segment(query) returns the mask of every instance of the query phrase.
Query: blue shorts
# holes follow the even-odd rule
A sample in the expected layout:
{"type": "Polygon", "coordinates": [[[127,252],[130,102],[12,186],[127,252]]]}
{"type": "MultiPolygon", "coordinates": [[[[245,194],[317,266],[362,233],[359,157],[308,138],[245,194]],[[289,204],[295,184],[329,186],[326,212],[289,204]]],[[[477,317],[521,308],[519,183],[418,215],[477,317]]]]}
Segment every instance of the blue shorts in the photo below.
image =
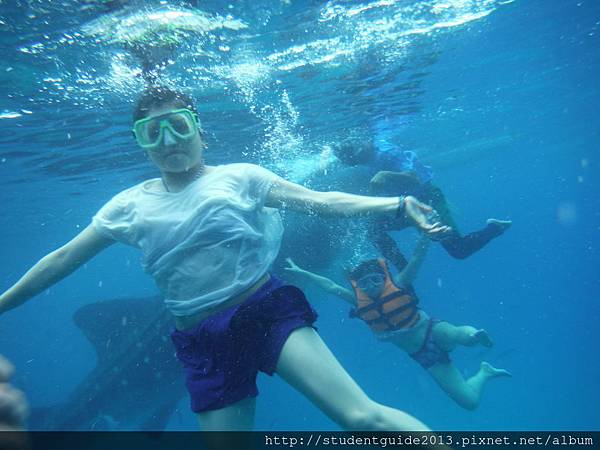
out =
{"type": "Polygon", "coordinates": [[[451,360],[448,352],[439,347],[435,341],[433,334],[433,327],[441,321],[437,319],[429,319],[428,322],[426,333],[422,346],[417,352],[411,354],[410,356],[420,364],[423,368],[428,369],[439,364],[449,364],[451,360]]]}
{"type": "Polygon", "coordinates": [[[258,393],[256,378],[259,371],[272,375],[275,371],[281,350],[289,335],[296,329],[307,326],[312,326],[317,316],[300,289],[290,285],[284,285],[278,277],[273,276],[246,300],[206,318],[192,328],[185,330],[175,330],[170,334],[175,347],[177,356],[183,365],[186,379],[186,386],[191,396],[191,409],[195,412],[200,412],[220,409],[249,397],[256,397],[258,393]]]}

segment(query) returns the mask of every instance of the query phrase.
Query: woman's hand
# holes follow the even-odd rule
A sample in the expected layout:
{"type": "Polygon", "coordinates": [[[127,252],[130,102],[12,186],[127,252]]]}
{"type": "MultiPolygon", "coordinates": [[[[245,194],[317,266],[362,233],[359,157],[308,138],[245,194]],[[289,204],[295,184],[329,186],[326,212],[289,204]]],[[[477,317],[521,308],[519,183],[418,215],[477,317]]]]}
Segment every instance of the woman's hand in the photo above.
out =
{"type": "Polygon", "coordinates": [[[408,218],[431,239],[442,239],[447,233],[451,231],[450,227],[444,225],[438,221],[432,222],[431,218],[437,217],[433,208],[420,202],[414,196],[406,196],[404,199],[404,215],[408,218]]]}

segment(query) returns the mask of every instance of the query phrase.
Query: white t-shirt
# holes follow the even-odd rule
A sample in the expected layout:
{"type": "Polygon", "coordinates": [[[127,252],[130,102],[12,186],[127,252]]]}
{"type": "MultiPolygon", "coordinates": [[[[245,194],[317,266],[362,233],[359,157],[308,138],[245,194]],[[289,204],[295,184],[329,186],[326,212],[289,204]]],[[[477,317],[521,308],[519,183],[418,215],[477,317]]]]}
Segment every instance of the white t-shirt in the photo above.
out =
{"type": "Polygon", "coordinates": [[[206,168],[206,172],[182,191],[173,193],[149,189],[158,180],[149,180],[119,193],[100,209],[91,221],[97,231],[110,238],[142,249],[142,266],[155,280],[165,299],[166,306],[175,316],[187,316],[216,305],[246,290],[262,277],[278,254],[283,230],[280,216],[277,210],[263,206],[270,187],[278,177],[270,171],[252,164],[231,164],[206,168]]]}

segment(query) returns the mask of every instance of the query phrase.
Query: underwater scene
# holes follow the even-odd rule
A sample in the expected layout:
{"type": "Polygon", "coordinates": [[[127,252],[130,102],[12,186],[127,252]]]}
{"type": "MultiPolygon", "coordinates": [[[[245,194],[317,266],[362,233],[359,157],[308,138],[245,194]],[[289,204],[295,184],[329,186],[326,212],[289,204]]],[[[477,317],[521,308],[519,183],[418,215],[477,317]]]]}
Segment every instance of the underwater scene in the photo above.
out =
{"type": "Polygon", "coordinates": [[[10,382],[28,399],[0,421],[38,431],[196,430],[200,429],[329,430],[373,428],[371,413],[381,415],[384,430],[424,426],[440,430],[599,430],[600,326],[600,2],[593,0],[205,0],[0,0],[0,249],[0,354],[15,367],[10,382]]]}

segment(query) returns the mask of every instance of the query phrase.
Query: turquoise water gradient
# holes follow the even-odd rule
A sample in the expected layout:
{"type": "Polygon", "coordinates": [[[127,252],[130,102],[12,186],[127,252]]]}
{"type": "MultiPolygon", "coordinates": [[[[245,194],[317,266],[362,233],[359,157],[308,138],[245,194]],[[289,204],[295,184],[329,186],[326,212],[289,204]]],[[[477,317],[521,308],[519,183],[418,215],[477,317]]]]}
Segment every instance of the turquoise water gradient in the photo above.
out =
{"type": "MultiPolygon", "coordinates": [[[[367,5],[359,2],[276,2],[240,3],[201,2],[208,14],[229,14],[249,25],[245,31],[211,31],[213,38],[185,48],[165,75],[199,99],[201,120],[209,133],[208,163],[260,162],[287,176],[305,160],[319,156],[325,146],[360,126],[370,127],[389,116],[396,119],[392,137],[401,148],[414,150],[435,169],[435,182],[444,189],[462,231],[476,230],[490,217],[512,219],[512,230],[466,261],[455,261],[434,244],[416,283],[423,307],[435,318],[487,328],[496,344],[492,350],[458,349],[452,358],[467,375],[474,372],[482,358],[513,372],[514,378],[491,381],[478,411],[464,411],[447,398],[420,367],[394,347],[378,343],[363,324],[348,318],[346,304],[310,288],[305,291],[319,313],[318,330],[347,370],[373,399],[409,411],[435,429],[496,430],[598,430],[600,313],[600,153],[600,3],[590,0],[517,0],[513,2],[400,2],[388,8],[373,2],[370,11],[331,18],[332,11],[367,5]],[[376,31],[387,19],[396,35],[376,31]],[[443,19],[457,4],[467,5],[460,14],[443,19]],[[345,50],[329,60],[334,48],[345,50]],[[212,56],[198,52],[203,44],[212,56]]],[[[128,64],[121,49],[73,34],[100,13],[83,9],[71,17],[52,10],[45,16],[31,8],[34,20],[4,4],[0,6],[1,59],[0,64],[0,245],[4,262],[0,267],[0,290],[9,287],[40,257],[69,240],[113,194],[155,173],[131,138],[129,117],[142,80],[122,74],[128,64]],[[60,42],[66,32],[75,42],[60,42]]],[[[0,352],[10,358],[17,368],[15,383],[26,392],[32,406],[47,406],[64,399],[95,365],[95,352],[70,318],[84,304],[108,298],[154,295],[156,288],[139,267],[139,254],[133,249],[115,245],[69,278],[17,310],[0,317],[0,352]]],[[[279,379],[261,376],[256,429],[337,429],[336,425],[279,379]]],[[[196,421],[183,400],[168,429],[196,429],[196,421]]],[[[344,258],[334,252],[325,273],[340,280],[344,258]]],[[[317,233],[297,242],[326,250],[330,236],[317,233]]],[[[409,253],[415,236],[407,231],[397,235],[402,248],[409,253]]],[[[324,184],[334,189],[342,184],[333,170],[324,184]]],[[[288,230],[294,227],[294,217],[287,214],[288,230]]]]}

